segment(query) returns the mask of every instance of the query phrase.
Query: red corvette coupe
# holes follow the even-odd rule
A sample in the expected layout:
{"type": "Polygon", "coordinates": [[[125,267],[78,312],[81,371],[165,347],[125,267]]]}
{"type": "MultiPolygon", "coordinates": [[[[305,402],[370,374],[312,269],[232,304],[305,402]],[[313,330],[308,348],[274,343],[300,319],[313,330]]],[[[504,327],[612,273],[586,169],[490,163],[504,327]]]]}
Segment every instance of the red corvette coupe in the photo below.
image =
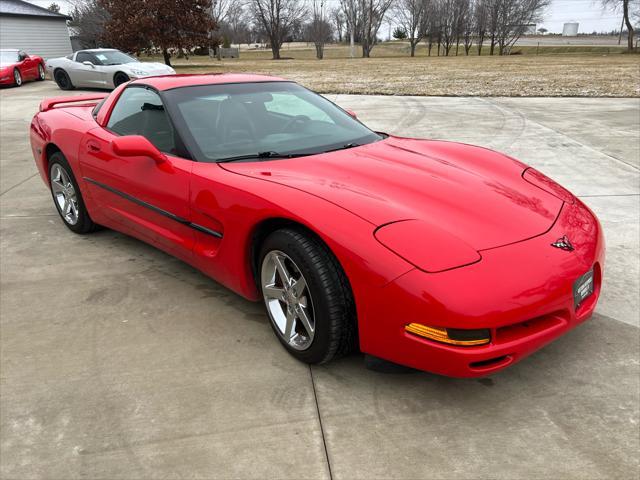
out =
{"type": "Polygon", "coordinates": [[[123,85],[110,94],[44,100],[31,125],[31,144],[39,171],[52,192],[53,202],[66,226],[75,233],[87,233],[102,225],[131,235],[181,258],[247,299],[264,301],[276,337],[295,358],[310,363],[323,363],[359,347],[365,353],[403,365],[450,376],[467,377],[484,376],[511,365],[579,324],[592,314],[600,292],[604,255],[603,235],[597,218],[580,200],[541,173],[509,157],[483,148],[449,142],[401,138],[374,132],[328,100],[292,82],[265,76],[227,74],[219,75],[184,75],[139,79],[123,85]]]}
{"type": "Polygon", "coordinates": [[[19,50],[2,49],[0,52],[0,85],[8,85],[21,86],[24,81],[33,80],[45,80],[44,60],[40,57],[35,55],[31,55],[19,50]]]}

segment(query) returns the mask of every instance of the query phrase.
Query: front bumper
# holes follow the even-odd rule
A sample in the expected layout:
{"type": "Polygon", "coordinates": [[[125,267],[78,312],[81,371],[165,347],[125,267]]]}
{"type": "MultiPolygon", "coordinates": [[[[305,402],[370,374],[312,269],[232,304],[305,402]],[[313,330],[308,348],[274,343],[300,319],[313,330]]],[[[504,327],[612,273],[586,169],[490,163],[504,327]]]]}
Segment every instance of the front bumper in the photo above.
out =
{"type": "Polygon", "coordinates": [[[0,85],[12,85],[16,82],[13,75],[13,71],[9,72],[11,73],[4,73],[0,74],[0,85]]]}
{"type": "Polygon", "coordinates": [[[604,239],[598,220],[586,206],[576,199],[574,204],[565,203],[556,222],[548,232],[529,240],[480,252],[482,260],[474,265],[433,274],[414,269],[385,286],[380,293],[371,292],[360,306],[360,341],[362,351],[390,361],[422,370],[454,377],[478,377],[496,372],[520,360],[589,318],[594,311],[600,292],[604,260],[604,239]],[[491,343],[480,346],[455,346],[443,344],[405,332],[405,326],[411,322],[432,326],[461,329],[491,329],[491,343]],[[594,293],[577,308],[574,304],[573,285],[577,278],[594,268],[594,293]],[[570,238],[575,248],[571,253],[550,245],[565,235],[570,238]]]}

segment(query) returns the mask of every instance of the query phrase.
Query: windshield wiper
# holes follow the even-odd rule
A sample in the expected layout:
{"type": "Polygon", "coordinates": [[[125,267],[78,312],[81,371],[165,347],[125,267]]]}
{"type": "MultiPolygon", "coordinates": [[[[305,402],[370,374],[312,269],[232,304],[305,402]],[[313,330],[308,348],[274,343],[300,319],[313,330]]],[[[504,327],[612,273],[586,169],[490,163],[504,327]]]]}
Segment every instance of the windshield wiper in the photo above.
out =
{"type": "Polygon", "coordinates": [[[266,151],[264,152],[259,152],[255,154],[242,155],[223,158],[217,159],[216,162],[220,163],[256,159],[261,159],[259,160],[268,159],[296,158],[312,155],[308,153],[304,154],[282,154],[277,152],[271,151],[266,151]]]}
{"type": "Polygon", "coordinates": [[[353,148],[361,146],[360,144],[356,143],[348,143],[340,147],[324,151],[323,153],[328,153],[337,151],[342,150],[353,148]]]}

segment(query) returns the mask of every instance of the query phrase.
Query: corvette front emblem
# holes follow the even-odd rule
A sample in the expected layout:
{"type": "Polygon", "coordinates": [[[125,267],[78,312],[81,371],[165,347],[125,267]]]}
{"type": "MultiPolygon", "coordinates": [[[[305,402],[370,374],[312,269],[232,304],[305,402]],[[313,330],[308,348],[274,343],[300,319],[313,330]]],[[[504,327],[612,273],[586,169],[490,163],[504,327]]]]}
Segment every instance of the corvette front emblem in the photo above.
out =
{"type": "Polygon", "coordinates": [[[567,236],[566,235],[552,243],[551,246],[567,251],[573,251],[574,247],[567,236]]]}

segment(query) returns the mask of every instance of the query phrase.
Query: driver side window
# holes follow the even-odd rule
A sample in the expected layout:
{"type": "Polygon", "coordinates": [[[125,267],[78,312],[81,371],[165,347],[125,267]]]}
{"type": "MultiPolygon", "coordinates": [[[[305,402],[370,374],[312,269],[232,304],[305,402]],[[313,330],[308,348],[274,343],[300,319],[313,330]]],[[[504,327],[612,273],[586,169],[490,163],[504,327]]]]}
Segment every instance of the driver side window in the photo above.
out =
{"type": "Polygon", "coordinates": [[[81,63],[88,61],[95,65],[97,62],[96,63],[94,56],[89,53],[83,52],[79,52],[76,56],[76,62],[81,63]]]}
{"type": "Polygon", "coordinates": [[[114,133],[124,136],[131,135],[140,135],[145,137],[162,152],[176,154],[174,132],[163,104],[158,94],[152,90],[142,87],[129,87],[123,91],[114,108],[108,121],[107,128],[114,133]]]}

